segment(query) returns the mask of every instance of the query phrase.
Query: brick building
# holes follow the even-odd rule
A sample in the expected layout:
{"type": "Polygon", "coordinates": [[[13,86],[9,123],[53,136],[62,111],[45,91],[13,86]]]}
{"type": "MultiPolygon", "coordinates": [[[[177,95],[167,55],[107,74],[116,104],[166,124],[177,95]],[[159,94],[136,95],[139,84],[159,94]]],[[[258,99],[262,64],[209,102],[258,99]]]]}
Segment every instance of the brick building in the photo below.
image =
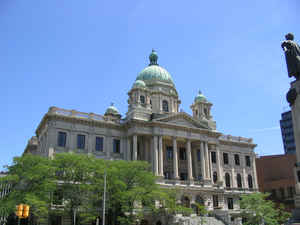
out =
{"type": "Polygon", "coordinates": [[[260,192],[267,192],[271,193],[270,199],[271,199],[277,203],[283,203],[286,207],[286,208],[290,210],[294,208],[294,204],[295,184],[296,182],[294,176],[294,166],[296,162],[296,156],[293,154],[289,154],[287,155],[278,155],[262,156],[256,159],[257,175],[258,183],[260,192]]]}

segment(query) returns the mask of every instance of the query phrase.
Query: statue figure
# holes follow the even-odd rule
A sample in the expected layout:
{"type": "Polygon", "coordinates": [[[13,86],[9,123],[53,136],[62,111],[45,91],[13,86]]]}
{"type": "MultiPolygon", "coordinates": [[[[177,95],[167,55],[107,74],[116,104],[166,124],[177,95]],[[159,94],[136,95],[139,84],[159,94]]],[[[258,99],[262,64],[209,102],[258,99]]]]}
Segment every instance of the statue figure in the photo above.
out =
{"type": "Polygon", "coordinates": [[[294,40],[294,35],[291,33],[287,33],[289,34],[285,35],[286,40],[282,42],[281,46],[283,49],[285,53],[286,61],[287,65],[288,75],[290,77],[294,76],[296,79],[297,80],[299,80],[300,76],[300,47],[294,40]]]}

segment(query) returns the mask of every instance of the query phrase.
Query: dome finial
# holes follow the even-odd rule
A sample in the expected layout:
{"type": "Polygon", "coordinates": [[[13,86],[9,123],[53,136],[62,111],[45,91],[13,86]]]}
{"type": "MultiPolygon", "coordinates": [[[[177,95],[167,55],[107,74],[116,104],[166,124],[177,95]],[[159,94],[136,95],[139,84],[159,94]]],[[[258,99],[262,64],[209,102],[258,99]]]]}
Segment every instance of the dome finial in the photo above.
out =
{"type": "Polygon", "coordinates": [[[153,48],[152,51],[149,57],[150,62],[149,66],[152,65],[158,65],[157,62],[158,56],[155,50],[153,48]]]}
{"type": "Polygon", "coordinates": [[[199,90],[198,93],[199,95],[202,94],[201,90],[199,90]]]}
{"type": "Polygon", "coordinates": [[[111,102],[111,106],[114,106],[114,104],[115,103],[111,102]]]}

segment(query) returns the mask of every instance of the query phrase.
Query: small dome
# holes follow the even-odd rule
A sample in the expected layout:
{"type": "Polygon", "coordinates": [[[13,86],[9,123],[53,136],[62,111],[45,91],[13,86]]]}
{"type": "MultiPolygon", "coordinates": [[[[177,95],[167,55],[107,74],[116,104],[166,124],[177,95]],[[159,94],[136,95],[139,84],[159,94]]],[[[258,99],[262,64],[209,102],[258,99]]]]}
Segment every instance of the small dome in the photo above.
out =
{"type": "Polygon", "coordinates": [[[200,90],[197,96],[196,96],[194,101],[196,102],[194,103],[201,102],[207,102],[207,100],[205,96],[203,95],[201,91],[200,90]]]}
{"type": "Polygon", "coordinates": [[[133,88],[139,88],[137,87],[143,88],[147,87],[146,86],[145,82],[141,80],[136,80],[133,85],[133,88]]]}
{"type": "Polygon", "coordinates": [[[157,64],[158,55],[157,54],[153,49],[152,52],[149,57],[150,61],[150,62],[149,66],[143,69],[138,75],[136,79],[136,80],[140,80],[145,82],[147,84],[148,81],[157,81],[170,84],[173,86],[174,86],[174,84],[171,76],[167,70],[157,64]]]}
{"type": "Polygon", "coordinates": [[[114,105],[115,104],[111,103],[111,106],[108,107],[105,113],[105,115],[119,115],[119,111],[118,110],[114,105]]]}

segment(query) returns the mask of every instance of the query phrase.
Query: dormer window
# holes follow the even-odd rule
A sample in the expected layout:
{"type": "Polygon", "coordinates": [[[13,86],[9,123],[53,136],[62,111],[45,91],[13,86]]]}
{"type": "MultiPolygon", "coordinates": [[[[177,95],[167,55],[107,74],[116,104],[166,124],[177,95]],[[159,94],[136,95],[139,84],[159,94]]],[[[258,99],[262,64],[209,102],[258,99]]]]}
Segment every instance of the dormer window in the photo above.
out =
{"type": "Polygon", "coordinates": [[[141,94],[140,99],[141,104],[145,104],[145,96],[142,95],[141,94]]]}
{"type": "Polygon", "coordinates": [[[162,108],[164,112],[169,112],[168,103],[168,101],[164,100],[163,100],[162,104],[162,108]]]}

